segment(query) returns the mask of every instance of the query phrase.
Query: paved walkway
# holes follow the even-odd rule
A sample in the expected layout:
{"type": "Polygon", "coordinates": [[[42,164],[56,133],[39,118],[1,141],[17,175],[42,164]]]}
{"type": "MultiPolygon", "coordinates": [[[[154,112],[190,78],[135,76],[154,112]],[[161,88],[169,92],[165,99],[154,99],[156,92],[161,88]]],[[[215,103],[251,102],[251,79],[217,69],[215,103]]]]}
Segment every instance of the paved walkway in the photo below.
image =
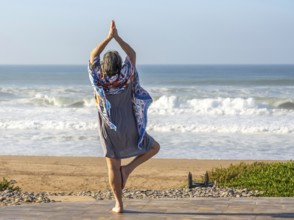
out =
{"type": "Polygon", "coordinates": [[[207,219],[232,219],[236,220],[245,219],[259,219],[263,220],[272,219],[281,219],[285,220],[294,219],[294,198],[197,198],[195,199],[181,199],[177,200],[173,199],[133,200],[126,200],[125,205],[126,213],[122,214],[114,214],[110,211],[113,205],[114,201],[109,200],[84,202],[67,202],[20,206],[0,207],[0,219],[53,219],[55,220],[64,219],[68,220],[73,219],[82,220],[80,219],[115,220],[152,220],[163,219],[172,220],[207,219]]]}

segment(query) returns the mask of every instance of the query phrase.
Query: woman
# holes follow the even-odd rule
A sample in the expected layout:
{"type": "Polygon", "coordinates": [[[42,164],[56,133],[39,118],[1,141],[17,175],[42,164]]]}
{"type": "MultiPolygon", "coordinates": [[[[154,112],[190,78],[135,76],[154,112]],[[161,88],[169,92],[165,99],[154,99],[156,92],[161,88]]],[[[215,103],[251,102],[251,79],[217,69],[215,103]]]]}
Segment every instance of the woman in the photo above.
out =
{"type": "Polygon", "coordinates": [[[95,97],[98,110],[98,118],[100,130],[99,134],[102,147],[105,155],[108,168],[109,182],[115,197],[116,204],[112,211],[119,213],[123,213],[122,190],[126,184],[128,177],[135,168],[155,155],[160,150],[160,145],[149,135],[145,131],[147,120],[147,110],[152,101],[150,95],[140,86],[139,81],[138,74],[136,70],[136,53],[118,34],[114,21],[112,21],[108,35],[100,44],[93,49],[90,55],[89,68],[89,77],[95,92],[95,97]],[[110,51],[105,54],[100,64],[100,55],[107,45],[112,39],[116,40],[127,56],[123,65],[121,58],[117,51],[110,51]],[[121,159],[136,156],[130,163],[124,166],[121,165],[121,159]]]}

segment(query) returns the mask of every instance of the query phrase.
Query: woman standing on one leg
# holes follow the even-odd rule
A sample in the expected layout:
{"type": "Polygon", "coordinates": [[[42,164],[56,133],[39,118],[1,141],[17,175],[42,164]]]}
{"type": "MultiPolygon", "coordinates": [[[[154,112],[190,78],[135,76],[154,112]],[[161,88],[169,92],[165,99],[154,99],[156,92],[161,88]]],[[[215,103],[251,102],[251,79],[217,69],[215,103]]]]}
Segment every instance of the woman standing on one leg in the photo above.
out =
{"type": "Polygon", "coordinates": [[[120,213],[123,212],[122,190],[125,186],[128,177],[135,168],[152,157],[159,151],[160,147],[158,143],[145,131],[147,119],[147,110],[152,101],[150,95],[140,86],[139,81],[138,74],[136,70],[136,53],[118,34],[114,21],[112,20],[108,36],[91,51],[88,71],[89,69],[89,77],[95,92],[95,97],[98,110],[98,118],[100,130],[99,132],[101,144],[105,155],[108,168],[109,182],[115,197],[116,204],[112,211],[120,213]],[[127,56],[123,64],[120,56],[117,51],[109,51],[104,54],[102,63],[100,60],[100,55],[107,45],[114,38],[120,46],[125,52],[127,56]],[[121,158],[136,157],[127,165],[121,167],[121,158]]]}

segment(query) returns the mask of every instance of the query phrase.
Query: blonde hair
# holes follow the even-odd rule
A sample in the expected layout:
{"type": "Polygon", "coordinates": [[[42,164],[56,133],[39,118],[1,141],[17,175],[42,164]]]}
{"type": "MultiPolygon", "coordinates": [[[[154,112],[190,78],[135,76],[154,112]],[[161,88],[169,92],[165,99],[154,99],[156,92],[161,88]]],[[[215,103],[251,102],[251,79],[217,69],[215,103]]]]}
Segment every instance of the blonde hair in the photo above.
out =
{"type": "Polygon", "coordinates": [[[111,77],[117,74],[118,73],[120,73],[122,66],[122,61],[121,57],[117,51],[108,51],[108,52],[104,54],[102,63],[101,67],[103,75],[107,75],[107,76],[111,77]]]}

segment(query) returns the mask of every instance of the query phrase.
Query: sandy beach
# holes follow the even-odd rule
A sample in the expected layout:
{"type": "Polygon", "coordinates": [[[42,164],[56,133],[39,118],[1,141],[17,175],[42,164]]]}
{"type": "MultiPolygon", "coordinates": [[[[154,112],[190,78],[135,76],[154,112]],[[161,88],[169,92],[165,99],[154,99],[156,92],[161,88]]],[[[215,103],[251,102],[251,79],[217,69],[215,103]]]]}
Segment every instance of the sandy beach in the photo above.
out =
{"type": "MultiPolygon", "coordinates": [[[[0,156],[0,178],[4,177],[10,180],[12,179],[17,181],[16,185],[21,187],[23,191],[42,192],[40,191],[55,192],[101,191],[109,189],[107,175],[107,168],[104,158],[92,157],[58,157],[36,156],[0,156]]],[[[133,189],[170,189],[184,186],[187,182],[187,175],[189,171],[193,173],[193,179],[204,174],[206,170],[210,170],[216,167],[226,167],[232,164],[240,163],[240,160],[208,160],[186,159],[152,159],[141,166],[131,175],[127,184],[126,188],[133,189]]],[[[245,161],[251,163],[255,161],[245,161]]],[[[127,163],[127,160],[122,162],[127,163]]]]}

